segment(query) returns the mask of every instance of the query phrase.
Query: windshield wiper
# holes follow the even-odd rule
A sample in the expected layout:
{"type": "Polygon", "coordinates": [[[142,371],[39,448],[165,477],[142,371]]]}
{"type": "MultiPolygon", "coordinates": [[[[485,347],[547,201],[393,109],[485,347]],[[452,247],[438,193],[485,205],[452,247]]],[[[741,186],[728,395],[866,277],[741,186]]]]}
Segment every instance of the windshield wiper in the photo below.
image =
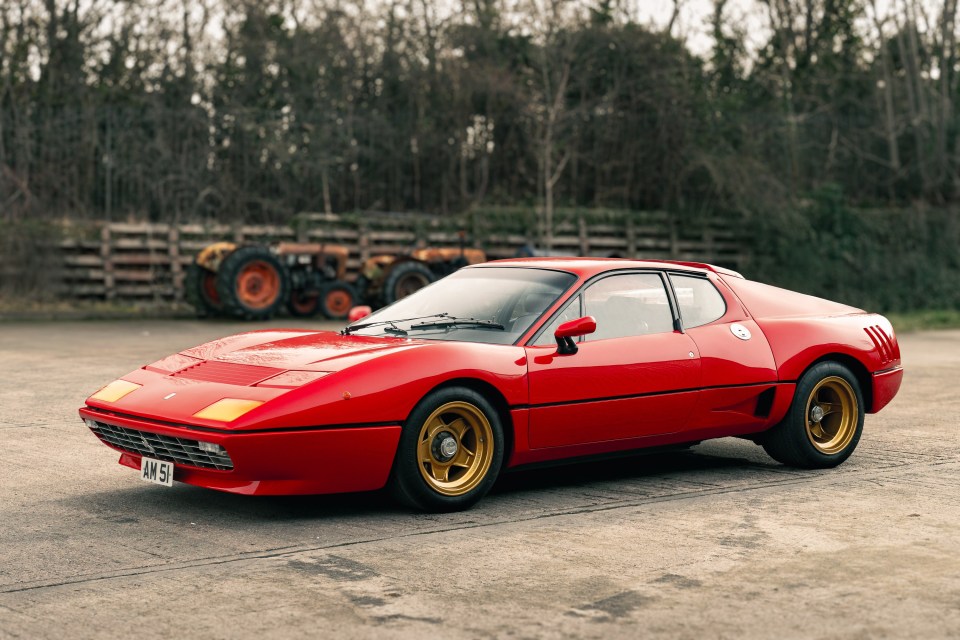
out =
{"type": "Polygon", "coordinates": [[[457,318],[447,315],[446,319],[440,321],[419,323],[410,326],[408,330],[443,329],[464,326],[469,326],[501,330],[505,329],[504,325],[490,320],[482,320],[470,318],[457,318]]]}
{"type": "Polygon", "coordinates": [[[403,319],[378,321],[348,326],[341,331],[341,335],[348,335],[355,331],[377,326],[388,325],[387,332],[401,335],[405,335],[406,331],[396,326],[396,323],[403,322],[412,322],[418,320],[423,320],[438,317],[449,317],[448,313],[444,312],[442,313],[430,314],[425,316],[403,319]]]}
{"type": "Polygon", "coordinates": [[[385,332],[397,335],[403,335],[403,336],[407,335],[407,331],[404,330],[398,327],[393,324],[391,324],[382,330],[385,332]]]}

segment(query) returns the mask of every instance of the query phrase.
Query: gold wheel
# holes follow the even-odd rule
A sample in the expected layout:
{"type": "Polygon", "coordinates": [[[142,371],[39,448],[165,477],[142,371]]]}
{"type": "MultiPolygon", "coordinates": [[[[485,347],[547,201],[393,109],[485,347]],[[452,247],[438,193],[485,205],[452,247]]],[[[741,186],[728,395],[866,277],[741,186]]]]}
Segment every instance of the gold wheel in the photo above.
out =
{"type": "Polygon", "coordinates": [[[856,393],[850,383],[842,377],[830,376],[819,381],[814,387],[808,397],[805,410],[807,436],[815,448],[823,454],[832,455],[843,451],[851,442],[857,430],[859,418],[859,409],[856,393]]]}
{"type": "Polygon", "coordinates": [[[494,456],[494,439],[493,430],[488,419],[478,407],[463,401],[454,401],[442,405],[429,415],[420,430],[417,450],[419,472],[430,488],[445,496],[460,496],[469,492],[480,484],[486,476],[494,456]]]}

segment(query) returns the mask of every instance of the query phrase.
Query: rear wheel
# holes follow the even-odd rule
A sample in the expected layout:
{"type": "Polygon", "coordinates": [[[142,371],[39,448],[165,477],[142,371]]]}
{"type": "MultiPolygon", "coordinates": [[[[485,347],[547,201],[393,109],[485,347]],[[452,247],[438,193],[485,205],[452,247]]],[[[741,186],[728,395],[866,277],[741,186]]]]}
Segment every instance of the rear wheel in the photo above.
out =
{"type": "Polygon", "coordinates": [[[385,277],[382,296],[384,303],[388,305],[399,300],[432,283],[435,279],[433,272],[424,264],[418,261],[406,261],[395,265],[385,277]]]}
{"type": "Polygon", "coordinates": [[[193,306],[199,318],[221,313],[223,306],[216,289],[216,280],[217,274],[204,268],[196,263],[192,263],[187,268],[184,281],[184,292],[186,301],[193,306]]]}
{"type": "Polygon", "coordinates": [[[231,315],[246,319],[261,320],[268,319],[274,315],[287,297],[289,289],[289,276],[279,261],[267,248],[259,246],[249,246],[238,249],[226,257],[222,262],[217,279],[216,289],[226,311],[231,315]]]}
{"type": "Polygon", "coordinates": [[[776,460],[787,465],[804,468],[829,468],[840,464],[852,454],[861,436],[864,420],[864,404],[859,382],[850,370],[837,362],[821,362],[803,374],[797,385],[793,402],[783,421],[761,437],[760,441],[767,453],[776,460]]]}
{"type": "Polygon", "coordinates": [[[431,393],[418,404],[404,425],[391,477],[391,490],[399,500],[416,508],[429,511],[454,511],[468,508],[478,501],[490,490],[498,475],[502,464],[504,447],[503,430],[498,413],[482,395],[468,388],[452,387],[431,393]]]}
{"type": "Polygon", "coordinates": [[[357,304],[357,294],[352,285],[343,281],[332,281],[320,286],[319,307],[324,316],[331,319],[346,319],[350,310],[357,304]]]}

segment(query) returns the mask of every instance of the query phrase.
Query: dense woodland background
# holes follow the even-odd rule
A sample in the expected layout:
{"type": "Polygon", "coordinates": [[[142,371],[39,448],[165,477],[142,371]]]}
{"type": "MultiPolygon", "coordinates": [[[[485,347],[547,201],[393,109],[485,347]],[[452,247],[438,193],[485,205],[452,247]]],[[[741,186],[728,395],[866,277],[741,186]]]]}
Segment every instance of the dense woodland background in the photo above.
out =
{"type": "Polygon", "coordinates": [[[678,23],[683,1],[664,25],[639,19],[635,3],[612,0],[376,0],[287,0],[235,2],[227,0],[4,0],[0,5],[0,218],[3,253],[28,263],[56,220],[119,220],[288,222],[297,211],[423,211],[447,216],[524,206],[534,213],[542,244],[557,216],[593,210],[664,210],[686,225],[717,215],[750,232],[756,257],[752,276],[885,309],[960,308],[960,217],[960,115],[958,111],[957,0],[757,0],[752,3],[696,0],[712,8],[696,47],[678,23]]]}

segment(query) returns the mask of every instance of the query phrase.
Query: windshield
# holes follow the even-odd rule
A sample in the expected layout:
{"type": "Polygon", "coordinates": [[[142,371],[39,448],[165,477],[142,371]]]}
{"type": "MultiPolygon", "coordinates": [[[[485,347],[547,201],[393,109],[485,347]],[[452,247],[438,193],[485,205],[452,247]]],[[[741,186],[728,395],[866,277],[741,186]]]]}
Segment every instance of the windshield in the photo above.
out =
{"type": "Polygon", "coordinates": [[[424,339],[467,341],[499,344],[513,344],[577,279],[573,274],[532,268],[483,267],[460,270],[347,327],[345,333],[374,336],[393,336],[424,339]]]}

